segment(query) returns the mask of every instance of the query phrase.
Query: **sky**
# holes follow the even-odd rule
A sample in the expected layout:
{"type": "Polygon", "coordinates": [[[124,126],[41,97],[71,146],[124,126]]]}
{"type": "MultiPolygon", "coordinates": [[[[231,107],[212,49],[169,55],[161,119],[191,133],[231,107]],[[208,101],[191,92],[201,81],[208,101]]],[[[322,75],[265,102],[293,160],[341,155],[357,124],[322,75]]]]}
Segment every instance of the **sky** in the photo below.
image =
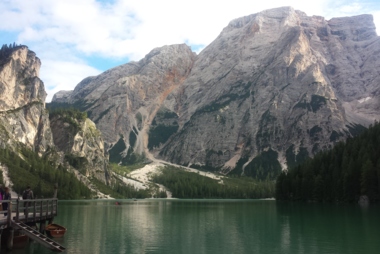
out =
{"type": "Polygon", "coordinates": [[[294,9],[304,11],[308,16],[317,15],[327,18],[350,16],[365,14],[372,14],[377,28],[377,34],[380,35],[380,0],[319,0],[315,1],[295,0],[267,0],[263,1],[253,0],[235,0],[231,1],[197,0],[187,1],[171,0],[0,0],[1,21],[0,26],[0,45],[13,43],[26,45],[41,59],[42,65],[40,72],[40,77],[43,81],[48,94],[47,103],[51,100],[54,94],[61,90],[73,90],[80,81],[89,76],[97,75],[110,68],[133,61],[139,61],[154,48],[172,44],[185,43],[198,53],[215,39],[231,20],[272,8],[291,5],[294,9]]]}

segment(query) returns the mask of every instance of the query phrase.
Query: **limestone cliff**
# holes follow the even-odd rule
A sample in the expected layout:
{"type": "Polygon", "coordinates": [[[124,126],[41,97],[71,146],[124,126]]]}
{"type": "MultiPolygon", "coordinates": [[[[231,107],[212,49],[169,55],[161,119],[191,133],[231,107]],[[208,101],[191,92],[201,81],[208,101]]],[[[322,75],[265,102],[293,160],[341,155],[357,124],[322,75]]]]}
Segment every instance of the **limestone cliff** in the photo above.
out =
{"type": "MultiPolygon", "coordinates": [[[[80,82],[72,93],[67,93],[63,96],[55,96],[53,102],[63,102],[70,103],[82,110],[87,110],[89,117],[97,124],[110,148],[111,161],[120,162],[126,157],[133,160],[135,154],[143,154],[148,142],[149,127],[160,108],[171,93],[183,83],[190,71],[196,55],[185,45],[172,45],[152,50],[145,58],[138,62],[132,62],[109,70],[96,77],[89,77],[80,82]]],[[[169,102],[168,108],[174,107],[175,102],[169,102]]]]}
{"type": "Polygon", "coordinates": [[[38,78],[41,62],[34,52],[30,51],[26,46],[15,46],[3,46],[0,51],[0,148],[6,148],[17,151],[20,146],[26,147],[36,152],[41,156],[48,155],[57,166],[61,163],[71,162],[81,172],[86,176],[95,177],[107,183],[107,171],[108,159],[104,151],[104,143],[100,133],[96,128],[95,124],[91,120],[87,119],[80,121],[73,120],[66,122],[67,118],[56,115],[50,123],[49,114],[45,107],[46,94],[43,82],[38,78]]]}
{"type": "Polygon", "coordinates": [[[2,148],[7,147],[13,149],[20,143],[33,150],[41,154],[44,153],[54,146],[52,136],[49,125],[48,113],[45,109],[45,104],[46,94],[43,83],[38,77],[41,64],[35,53],[31,51],[25,46],[19,46],[11,48],[2,48],[0,52],[0,129],[1,127],[0,142],[2,148]]]}
{"type": "Polygon", "coordinates": [[[108,182],[108,158],[105,154],[104,147],[104,142],[100,132],[92,121],[86,117],[86,114],[78,111],[68,110],[59,110],[50,112],[50,124],[53,135],[54,143],[59,151],[63,153],[65,161],[66,161],[86,177],[94,177],[106,183],[108,182]]]}
{"type": "Polygon", "coordinates": [[[135,152],[141,153],[148,148],[163,159],[180,164],[228,172],[233,169],[238,173],[264,178],[321,150],[332,147],[334,143],[354,134],[357,129],[367,125],[379,118],[380,76],[377,72],[380,68],[380,39],[376,34],[371,14],[326,20],[322,17],[307,15],[290,7],[284,7],[265,11],[231,21],[218,37],[196,57],[185,45],[167,46],[154,50],[142,60],[114,68],[98,76],[85,79],[62,101],[80,106],[88,111],[89,115],[98,125],[108,143],[121,148],[125,155],[129,154],[128,147],[134,147],[135,152]],[[124,144],[116,142],[121,136],[124,144]],[[264,164],[270,167],[263,169],[264,164]]]}
{"type": "Polygon", "coordinates": [[[357,125],[367,125],[379,116],[379,87],[380,79],[377,70],[380,66],[380,58],[374,57],[380,49],[380,41],[377,35],[370,14],[349,18],[339,18],[328,21],[321,17],[309,17],[299,11],[286,7],[271,10],[234,20],[226,27],[215,41],[201,52],[188,79],[184,82],[181,96],[180,129],[177,135],[169,141],[161,152],[162,157],[181,164],[194,164],[228,170],[237,166],[247,174],[257,176],[258,172],[247,172],[257,170],[261,163],[255,163],[254,158],[260,154],[277,157],[284,167],[295,163],[303,157],[312,155],[322,149],[330,148],[334,142],[345,139],[357,125]]]}

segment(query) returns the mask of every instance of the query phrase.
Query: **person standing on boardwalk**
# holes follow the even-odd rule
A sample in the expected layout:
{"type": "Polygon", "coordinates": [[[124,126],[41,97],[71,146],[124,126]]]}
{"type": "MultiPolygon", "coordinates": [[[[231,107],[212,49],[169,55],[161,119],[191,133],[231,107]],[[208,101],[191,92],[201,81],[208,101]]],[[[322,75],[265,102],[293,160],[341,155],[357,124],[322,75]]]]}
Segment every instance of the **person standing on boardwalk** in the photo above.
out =
{"type": "MultiPolygon", "coordinates": [[[[11,193],[9,192],[9,188],[7,187],[5,187],[4,191],[5,189],[5,191],[4,195],[3,200],[9,200],[10,202],[11,198],[11,193]]],[[[6,211],[8,210],[9,203],[5,203],[1,204],[3,205],[3,210],[6,211]]],[[[4,216],[7,216],[7,211],[5,214],[4,212],[4,216]]]]}
{"type": "MultiPolygon", "coordinates": [[[[27,187],[26,191],[25,189],[22,195],[23,200],[35,199],[34,198],[33,192],[30,187],[31,186],[27,186],[27,187]]],[[[31,205],[31,202],[24,202],[24,214],[27,215],[28,213],[28,206],[31,205]]]]}

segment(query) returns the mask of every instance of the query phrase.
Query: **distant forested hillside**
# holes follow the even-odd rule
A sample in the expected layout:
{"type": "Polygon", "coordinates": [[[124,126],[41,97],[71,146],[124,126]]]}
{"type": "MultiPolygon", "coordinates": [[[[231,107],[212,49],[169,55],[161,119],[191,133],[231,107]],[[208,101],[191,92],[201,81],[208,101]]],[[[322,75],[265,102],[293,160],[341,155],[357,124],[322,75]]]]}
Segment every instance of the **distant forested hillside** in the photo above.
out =
{"type": "Polygon", "coordinates": [[[47,158],[41,158],[34,152],[25,148],[16,153],[7,149],[0,149],[0,161],[2,165],[6,165],[8,168],[9,175],[14,185],[12,188],[15,192],[21,195],[22,191],[29,185],[37,198],[43,197],[48,198],[53,197],[54,191],[54,184],[58,182],[58,199],[73,199],[90,198],[92,194],[88,187],[78,180],[74,174],[69,172],[60,166],[56,169],[47,158]]]}
{"type": "Polygon", "coordinates": [[[326,202],[357,202],[361,195],[367,195],[372,203],[380,201],[380,124],[376,123],[357,137],[347,139],[346,143],[338,143],[332,150],[319,153],[312,159],[308,160],[304,163],[291,169],[287,172],[282,172],[277,179],[276,186],[276,200],[283,200],[309,201],[326,202]]]}
{"type": "Polygon", "coordinates": [[[221,182],[192,172],[188,172],[172,166],[167,166],[162,169],[161,174],[152,175],[153,182],[161,184],[167,187],[172,193],[173,197],[178,198],[223,198],[244,199],[267,198],[272,198],[274,195],[274,181],[268,180],[259,180],[249,177],[224,177],[221,182]]]}

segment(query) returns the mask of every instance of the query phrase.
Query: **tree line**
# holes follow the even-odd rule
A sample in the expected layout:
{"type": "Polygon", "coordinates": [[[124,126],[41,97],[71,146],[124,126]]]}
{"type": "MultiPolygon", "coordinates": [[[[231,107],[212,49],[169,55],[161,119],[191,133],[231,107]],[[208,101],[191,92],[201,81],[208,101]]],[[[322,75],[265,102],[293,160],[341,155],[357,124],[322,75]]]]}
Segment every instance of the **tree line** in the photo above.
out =
{"type": "Polygon", "coordinates": [[[302,164],[288,170],[288,172],[282,172],[278,177],[276,183],[276,200],[283,200],[309,201],[324,202],[345,202],[350,203],[357,202],[360,196],[363,195],[369,196],[370,202],[380,202],[380,124],[376,123],[360,135],[354,138],[348,138],[346,142],[339,143],[331,150],[318,153],[314,158],[308,160],[302,164]]]}
{"type": "Polygon", "coordinates": [[[61,117],[63,121],[69,123],[71,127],[72,127],[74,132],[78,132],[79,131],[81,127],[81,123],[83,123],[87,118],[87,112],[81,112],[80,110],[70,107],[72,108],[60,108],[48,109],[49,111],[49,120],[52,121],[54,117],[58,117],[57,116],[61,117]]]}
{"type": "Polygon", "coordinates": [[[40,158],[38,154],[26,148],[21,148],[18,153],[12,151],[8,149],[0,149],[0,163],[8,167],[9,176],[14,184],[12,188],[15,192],[21,195],[23,191],[27,186],[31,186],[34,193],[37,198],[43,198],[53,197],[54,189],[54,184],[58,182],[58,193],[57,197],[60,199],[75,199],[90,198],[92,194],[89,188],[77,179],[75,175],[69,172],[61,166],[56,167],[46,158],[40,158]]]}
{"type": "MultiPolygon", "coordinates": [[[[27,186],[31,186],[36,198],[48,198],[53,197],[54,191],[54,184],[58,182],[58,190],[57,197],[64,200],[83,199],[91,198],[95,195],[87,186],[77,179],[73,173],[69,172],[61,165],[57,167],[46,157],[39,157],[38,154],[27,148],[21,148],[18,153],[8,149],[0,149],[0,160],[1,164],[8,167],[8,174],[13,184],[12,188],[20,197],[27,186]]],[[[127,185],[118,180],[111,186],[106,185],[96,178],[90,178],[91,183],[95,185],[98,190],[115,198],[135,198],[166,197],[166,192],[154,191],[148,189],[138,189],[131,185],[127,185]]],[[[4,184],[2,174],[0,174],[0,183],[4,184]]]]}
{"type": "Polygon", "coordinates": [[[49,112],[49,117],[50,119],[57,115],[70,117],[79,121],[83,121],[86,120],[87,116],[87,112],[82,112],[75,108],[72,107],[68,108],[48,108],[49,112]]]}
{"type": "Polygon", "coordinates": [[[9,53],[13,51],[13,49],[23,46],[20,44],[18,45],[14,42],[13,44],[9,44],[9,47],[7,44],[3,44],[1,48],[0,49],[0,57],[5,57],[9,56],[9,53]]]}
{"type": "Polygon", "coordinates": [[[9,47],[7,44],[3,44],[1,48],[0,49],[0,67],[2,67],[6,62],[8,58],[14,50],[15,49],[20,47],[23,45],[18,45],[14,42],[13,44],[9,44],[9,47]]]}
{"type": "Polygon", "coordinates": [[[96,187],[98,190],[107,195],[110,195],[115,198],[125,199],[126,198],[139,198],[139,199],[152,197],[152,195],[148,189],[138,189],[133,186],[129,184],[122,183],[119,179],[115,178],[116,182],[110,186],[107,185],[95,178],[92,178],[91,181],[96,187]]]}
{"type": "Polygon", "coordinates": [[[248,177],[241,177],[223,178],[223,182],[221,183],[216,180],[191,172],[187,172],[178,168],[171,166],[162,167],[160,174],[156,174],[152,176],[152,181],[163,185],[169,189],[172,193],[173,197],[178,198],[230,198],[243,199],[266,198],[274,197],[274,181],[261,181],[248,177]]]}

